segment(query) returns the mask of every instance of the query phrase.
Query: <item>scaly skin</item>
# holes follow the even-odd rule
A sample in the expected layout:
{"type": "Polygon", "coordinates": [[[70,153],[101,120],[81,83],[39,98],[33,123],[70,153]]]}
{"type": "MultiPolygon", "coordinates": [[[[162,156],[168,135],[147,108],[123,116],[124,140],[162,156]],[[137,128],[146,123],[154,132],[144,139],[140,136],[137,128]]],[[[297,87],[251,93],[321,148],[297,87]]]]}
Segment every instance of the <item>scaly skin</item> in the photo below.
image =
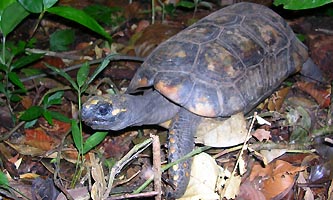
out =
{"type": "MultiPolygon", "coordinates": [[[[172,124],[169,130],[169,142],[168,161],[171,162],[178,160],[193,150],[194,146],[194,134],[200,117],[182,108],[171,102],[155,91],[149,91],[142,95],[137,96],[128,94],[120,95],[113,95],[95,96],[88,100],[82,107],[82,120],[94,129],[113,130],[120,130],[130,126],[139,126],[145,124],[158,124],[172,119],[172,124]]],[[[192,160],[189,159],[170,168],[169,173],[171,183],[175,188],[171,187],[167,189],[166,195],[168,199],[181,197],[184,193],[189,181],[190,170],[192,160]]]]}

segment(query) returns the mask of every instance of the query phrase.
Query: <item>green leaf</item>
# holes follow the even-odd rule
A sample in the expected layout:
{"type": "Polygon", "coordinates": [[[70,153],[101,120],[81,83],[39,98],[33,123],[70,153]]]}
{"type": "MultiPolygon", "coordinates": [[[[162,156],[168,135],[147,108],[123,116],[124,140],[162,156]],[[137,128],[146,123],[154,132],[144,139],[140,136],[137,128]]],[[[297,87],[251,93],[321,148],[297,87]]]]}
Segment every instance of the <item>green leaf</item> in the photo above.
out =
{"type": "Polygon", "coordinates": [[[210,9],[213,9],[213,4],[210,2],[204,1],[200,1],[199,4],[199,6],[212,10],[210,9]]]}
{"type": "Polygon", "coordinates": [[[46,107],[49,107],[51,105],[58,105],[62,103],[62,97],[64,93],[64,91],[57,91],[57,92],[48,97],[47,96],[44,98],[47,98],[47,101],[46,102],[48,106],[46,107]]]}
{"type": "Polygon", "coordinates": [[[18,0],[19,3],[27,10],[32,13],[41,13],[43,10],[43,0],[32,0],[34,1],[28,0],[18,0]]]}
{"type": "Polygon", "coordinates": [[[79,87],[83,87],[82,86],[87,80],[87,78],[89,74],[90,67],[88,63],[86,61],[80,68],[78,71],[77,76],[77,82],[79,87]]]}
{"type": "Polygon", "coordinates": [[[7,66],[3,64],[0,64],[0,70],[4,71],[5,73],[7,70],[7,66]]]}
{"type": "Polygon", "coordinates": [[[69,29],[65,30],[59,30],[53,33],[50,37],[50,49],[53,51],[65,51],[69,49],[69,45],[70,45],[74,42],[75,36],[74,31],[69,29]]]}
{"type": "Polygon", "coordinates": [[[53,6],[59,1],[57,0],[43,0],[44,8],[45,9],[51,8],[53,6]]]}
{"type": "Polygon", "coordinates": [[[24,125],[24,127],[25,129],[33,127],[33,126],[37,123],[38,119],[33,119],[35,120],[27,121],[24,125]]]}
{"type": "Polygon", "coordinates": [[[307,9],[319,7],[332,2],[332,0],[301,0],[303,1],[295,0],[274,0],[274,5],[276,6],[283,5],[283,7],[284,9],[297,10],[307,9]]]}
{"type": "Polygon", "coordinates": [[[84,154],[88,152],[90,150],[95,147],[101,142],[103,141],[108,133],[109,132],[96,132],[88,138],[85,142],[83,146],[83,151],[82,153],[84,154]]]}
{"type": "Polygon", "coordinates": [[[4,0],[0,1],[0,16],[1,14],[4,10],[4,9],[10,5],[11,4],[15,2],[17,0],[4,0]]]}
{"type": "Polygon", "coordinates": [[[63,77],[68,81],[69,81],[73,88],[78,91],[79,89],[77,85],[69,75],[62,70],[50,65],[46,63],[44,64],[50,69],[63,77]]]}
{"type": "Polygon", "coordinates": [[[28,68],[25,68],[21,69],[21,72],[25,74],[24,75],[28,77],[31,76],[39,75],[45,73],[40,69],[34,69],[28,68]]]}
{"type": "Polygon", "coordinates": [[[299,40],[303,42],[305,41],[306,37],[304,34],[298,34],[296,35],[299,40]]]}
{"type": "Polygon", "coordinates": [[[95,20],[84,12],[85,11],[75,9],[70,7],[66,7],[64,6],[62,7],[54,7],[47,9],[47,11],[53,14],[58,15],[67,19],[69,19],[78,23],[86,27],[99,34],[103,36],[109,40],[111,40],[111,37],[95,20]]]}
{"type": "Polygon", "coordinates": [[[191,9],[195,7],[195,4],[194,3],[189,1],[182,0],[175,5],[178,7],[182,7],[191,9]]]}
{"type": "Polygon", "coordinates": [[[44,111],[44,109],[38,106],[33,106],[29,108],[20,116],[20,118],[18,119],[25,121],[29,121],[34,120],[40,117],[44,111]]]}
{"type": "Polygon", "coordinates": [[[80,153],[81,155],[83,151],[83,142],[82,144],[83,139],[82,135],[79,129],[77,122],[75,120],[71,120],[71,127],[73,140],[76,147],[80,153]]]}
{"type": "Polygon", "coordinates": [[[50,125],[53,125],[54,124],[52,120],[53,119],[51,114],[50,111],[46,110],[44,110],[44,112],[42,114],[43,116],[50,125]]]}
{"type": "Polygon", "coordinates": [[[0,93],[3,93],[4,94],[6,90],[5,89],[4,84],[0,82],[0,93]]]}
{"type": "Polygon", "coordinates": [[[83,9],[88,15],[92,17],[97,21],[108,26],[116,26],[120,23],[125,20],[123,16],[122,18],[120,14],[121,14],[122,8],[118,7],[110,7],[102,5],[95,5],[97,4],[88,6],[83,9]]]}
{"type": "Polygon", "coordinates": [[[27,42],[26,47],[29,48],[34,48],[36,46],[37,40],[36,38],[32,38],[27,42]]]}
{"type": "Polygon", "coordinates": [[[17,102],[21,101],[22,98],[18,95],[14,94],[13,93],[10,97],[10,101],[13,102],[17,102]]]}
{"type": "Polygon", "coordinates": [[[71,121],[70,119],[61,113],[53,111],[50,111],[51,115],[53,118],[63,122],[70,123],[71,121]]]}
{"type": "Polygon", "coordinates": [[[9,72],[8,75],[9,80],[14,84],[20,88],[24,90],[25,90],[25,88],[23,84],[16,73],[14,72],[9,72]]]}
{"type": "Polygon", "coordinates": [[[4,9],[0,19],[0,31],[4,34],[2,35],[6,36],[21,22],[30,14],[17,2],[14,2],[4,9]]]}
{"type": "Polygon", "coordinates": [[[116,56],[116,54],[112,54],[105,57],[105,59],[103,61],[96,69],[86,83],[84,89],[83,87],[82,92],[84,92],[90,83],[95,79],[97,75],[107,67],[110,62],[111,59],[115,56],[116,56]]]}
{"type": "Polygon", "coordinates": [[[25,52],[26,44],[27,43],[21,40],[20,39],[17,43],[11,42],[13,41],[9,41],[6,43],[6,47],[11,51],[9,52],[13,55],[11,56],[14,57],[24,52],[25,52]]]}
{"type": "Polygon", "coordinates": [[[0,172],[0,187],[8,188],[9,186],[9,182],[6,175],[1,171],[0,172]]]}
{"type": "Polygon", "coordinates": [[[43,57],[44,54],[33,54],[29,55],[22,57],[16,61],[16,62],[12,64],[11,69],[11,70],[16,69],[17,69],[21,68],[38,60],[43,57]]]}

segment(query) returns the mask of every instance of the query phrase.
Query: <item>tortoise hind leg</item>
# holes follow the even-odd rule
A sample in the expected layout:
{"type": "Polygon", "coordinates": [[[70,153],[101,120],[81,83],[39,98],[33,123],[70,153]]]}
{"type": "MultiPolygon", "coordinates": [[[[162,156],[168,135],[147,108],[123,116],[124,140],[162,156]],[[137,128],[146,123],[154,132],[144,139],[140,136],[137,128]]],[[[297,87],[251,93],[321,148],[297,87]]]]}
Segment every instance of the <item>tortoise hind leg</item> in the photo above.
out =
{"type": "MultiPolygon", "coordinates": [[[[169,131],[169,144],[168,159],[169,163],[177,160],[181,158],[192,151],[194,147],[194,136],[195,132],[200,120],[200,117],[190,112],[183,108],[181,109],[174,119],[172,123],[171,127],[169,131]]],[[[189,182],[192,160],[193,159],[188,159],[182,162],[181,162],[176,165],[172,166],[168,171],[171,183],[175,188],[173,189],[168,189],[166,193],[166,198],[177,198],[181,197],[184,193],[189,182]]]]}

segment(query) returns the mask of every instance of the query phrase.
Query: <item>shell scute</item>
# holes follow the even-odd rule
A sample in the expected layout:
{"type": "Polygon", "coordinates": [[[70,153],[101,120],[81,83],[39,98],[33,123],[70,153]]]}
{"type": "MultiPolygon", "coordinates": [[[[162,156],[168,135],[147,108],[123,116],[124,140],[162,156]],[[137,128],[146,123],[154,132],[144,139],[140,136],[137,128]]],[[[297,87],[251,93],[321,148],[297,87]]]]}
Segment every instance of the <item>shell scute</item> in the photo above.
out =
{"type": "Polygon", "coordinates": [[[210,85],[204,84],[196,84],[193,89],[193,92],[191,92],[191,96],[189,98],[189,102],[188,100],[184,106],[184,107],[188,108],[191,112],[199,114],[205,116],[209,117],[213,117],[218,116],[219,113],[221,113],[220,106],[221,102],[218,101],[219,97],[218,96],[218,90],[210,85]]]}
{"type": "Polygon", "coordinates": [[[163,73],[158,73],[155,78],[156,82],[154,83],[155,87],[156,91],[157,90],[165,96],[170,99],[171,99],[176,103],[183,106],[188,100],[194,85],[194,81],[192,80],[191,79],[189,74],[187,74],[179,72],[165,72],[163,73]]]}
{"type": "Polygon", "coordinates": [[[276,27],[275,26],[272,22],[268,21],[264,18],[263,17],[254,15],[255,16],[250,16],[246,17],[242,23],[242,25],[250,34],[251,32],[253,36],[256,36],[257,42],[259,44],[263,46],[266,51],[270,54],[274,54],[277,51],[282,48],[286,48],[288,45],[290,40],[285,32],[283,32],[276,27]]]}
{"type": "Polygon", "coordinates": [[[220,32],[220,27],[217,26],[212,24],[200,24],[196,26],[193,26],[190,28],[183,31],[174,38],[176,40],[184,41],[188,41],[194,43],[203,43],[212,40],[216,38],[220,32]],[[192,37],[187,37],[190,35],[192,37]]]}
{"type": "Polygon", "coordinates": [[[300,70],[301,66],[308,58],[307,48],[299,41],[286,22],[276,13],[264,6],[250,3],[238,3],[215,12],[182,31],[157,47],[142,65],[130,84],[129,91],[135,91],[142,87],[154,87],[172,101],[199,115],[211,117],[228,116],[240,111],[247,112],[274,91],[286,77],[300,70]]]}
{"type": "Polygon", "coordinates": [[[228,29],[223,31],[219,37],[222,41],[226,43],[232,49],[236,52],[235,53],[244,64],[246,66],[251,66],[259,63],[262,61],[265,51],[262,46],[259,45],[245,30],[240,27],[232,27],[228,29]]]}
{"type": "Polygon", "coordinates": [[[224,45],[217,41],[201,45],[201,47],[199,51],[198,58],[194,67],[193,75],[195,73],[195,77],[201,81],[211,84],[212,82],[216,84],[220,84],[222,82],[230,82],[241,74],[243,73],[244,67],[238,58],[230,51],[224,45]]]}

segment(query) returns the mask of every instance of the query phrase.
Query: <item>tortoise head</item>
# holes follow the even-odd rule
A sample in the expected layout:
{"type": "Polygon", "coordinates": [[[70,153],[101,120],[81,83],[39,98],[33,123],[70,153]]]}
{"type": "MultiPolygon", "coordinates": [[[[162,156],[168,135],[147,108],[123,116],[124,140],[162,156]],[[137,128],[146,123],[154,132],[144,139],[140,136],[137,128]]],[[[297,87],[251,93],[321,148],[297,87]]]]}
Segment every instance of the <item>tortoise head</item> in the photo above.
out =
{"type": "Polygon", "coordinates": [[[102,95],[100,96],[95,96],[91,98],[83,104],[82,109],[81,115],[82,119],[86,124],[94,129],[107,130],[120,130],[129,126],[128,121],[128,116],[126,106],[126,97],[119,95],[102,95]]]}

